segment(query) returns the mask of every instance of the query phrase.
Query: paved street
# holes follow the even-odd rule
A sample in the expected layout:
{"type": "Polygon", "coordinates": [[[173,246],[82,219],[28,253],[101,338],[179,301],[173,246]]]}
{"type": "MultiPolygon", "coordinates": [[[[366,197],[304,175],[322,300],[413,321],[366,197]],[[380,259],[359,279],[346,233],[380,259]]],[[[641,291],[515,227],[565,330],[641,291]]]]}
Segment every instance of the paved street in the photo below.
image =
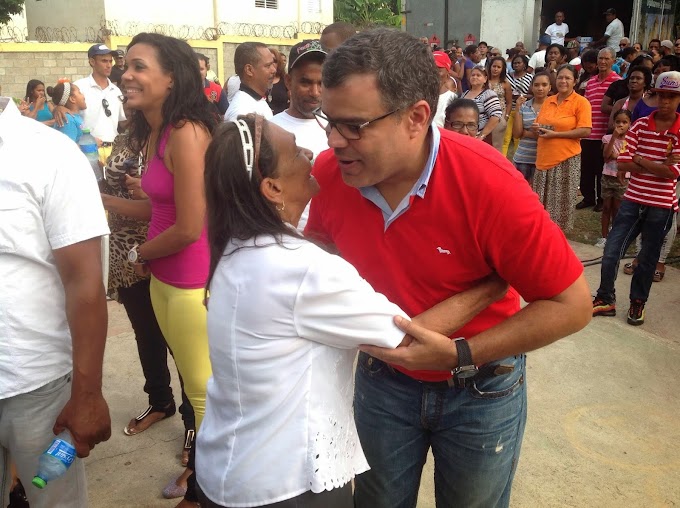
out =
{"type": "MultiPolygon", "coordinates": [[[[597,318],[583,331],[542,350],[530,354],[528,363],[529,417],[511,504],[513,508],[546,507],[656,507],[677,506],[680,502],[680,396],[677,388],[680,376],[680,271],[668,267],[664,281],[654,284],[646,315],[647,323],[641,327],[632,327],[625,323],[629,277],[621,274],[616,284],[621,306],[616,318],[597,318]]],[[[105,366],[105,393],[111,409],[113,432],[111,440],[97,447],[86,462],[89,482],[90,504],[93,508],[116,507],[171,507],[177,502],[164,500],[159,496],[163,486],[180,472],[179,455],[182,444],[183,429],[179,415],[157,424],[139,436],[127,437],[121,431],[130,418],[146,407],[146,396],[142,390],[143,380],[133,335],[122,306],[109,301],[110,321],[105,366]]],[[[423,476],[419,508],[434,508],[431,456],[423,476]]],[[[580,259],[592,259],[603,252],[593,247],[573,244],[580,259]]],[[[599,281],[599,264],[585,269],[593,292],[599,281]]],[[[175,374],[175,390],[179,395],[175,374]]]]}

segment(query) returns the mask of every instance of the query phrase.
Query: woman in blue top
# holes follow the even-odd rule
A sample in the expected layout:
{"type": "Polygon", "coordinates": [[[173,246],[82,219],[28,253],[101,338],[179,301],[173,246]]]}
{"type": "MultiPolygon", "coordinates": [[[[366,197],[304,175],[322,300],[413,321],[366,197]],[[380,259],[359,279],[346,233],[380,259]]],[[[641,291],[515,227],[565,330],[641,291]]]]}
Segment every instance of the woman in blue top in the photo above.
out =
{"type": "Polygon", "coordinates": [[[84,96],[75,84],[67,82],[57,84],[55,87],[47,87],[47,93],[53,100],[55,104],[66,107],[68,111],[66,115],[66,121],[61,128],[55,123],[53,127],[65,134],[77,143],[82,134],[83,120],[79,112],[87,108],[84,96]]]}
{"type": "Polygon", "coordinates": [[[37,120],[48,125],[53,125],[54,121],[52,113],[53,104],[46,100],[45,91],[45,86],[43,82],[36,79],[32,79],[27,84],[25,99],[24,99],[28,109],[24,109],[24,115],[37,120]]]}

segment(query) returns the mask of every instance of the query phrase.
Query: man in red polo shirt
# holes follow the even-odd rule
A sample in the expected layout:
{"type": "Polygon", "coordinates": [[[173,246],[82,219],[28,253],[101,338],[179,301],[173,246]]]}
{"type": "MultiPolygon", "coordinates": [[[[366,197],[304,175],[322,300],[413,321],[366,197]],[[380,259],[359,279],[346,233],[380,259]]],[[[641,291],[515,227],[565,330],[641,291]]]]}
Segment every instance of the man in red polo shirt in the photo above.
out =
{"type": "Polygon", "coordinates": [[[605,47],[598,52],[598,74],[589,79],[586,86],[585,97],[591,103],[592,111],[592,127],[590,137],[581,141],[582,148],[580,190],[584,199],[576,205],[577,210],[595,205],[594,211],[598,212],[602,210],[601,185],[601,177],[604,163],[601,138],[607,133],[609,114],[602,112],[601,107],[604,96],[611,84],[621,78],[612,68],[616,57],[613,48],[605,47]]]}
{"type": "Polygon", "coordinates": [[[331,149],[319,155],[313,171],[322,189],[312,202],[306,233],[336,247],[374,288],[402,307],[420,325],[460,340],[417,341],[393,351],[371,348],[360,354],[356,376],[355,417],[361,443],[372,470],[356,477],[355,503],[358,508],[415,507],[423,464],[430,446],[434,455],[437,506],[508,506],[526,418],[525,352],[548,344],[586,326],[592,314],[589,290],[581,266],[559,228],[550,219],[522,177],[504,157],[481,142],[431,126],[440,87],[431,51],[415,38],[399,30],[377,29],[358,33],[328,55],[323,72],[322,107],[331,149]],[[469,322],[437,304],[476,285],[494,272],[513,287],[469,322]],[[530,303],[520,311],[520,294],[530,303]]]}
{"type": "Polygon", "coordinates": [[[615,285],[619,262],[639,233],[642,239],[642,247],[637,256],[638,264],[633,274],[630,291],[630,304],[627,321],[631,326],[644,324],[644,312],[664,238],[672,226],[673,218],[678,209],[676,186],[677,179],[680,175],[680,164],[667,164],[670,156],[680,156],[680,115],[676,111],[680,104],[680,72],[673,71],[660,74],[654,89],[658,98],[658,109],[649,116],[638,119],[626,134],[626,147],[617,160],[619,173],[631,172],[631,177],[619,210],[607,239],[601,269],[601,283],[593,303],[593,316],[616,316],[615,285]]]}

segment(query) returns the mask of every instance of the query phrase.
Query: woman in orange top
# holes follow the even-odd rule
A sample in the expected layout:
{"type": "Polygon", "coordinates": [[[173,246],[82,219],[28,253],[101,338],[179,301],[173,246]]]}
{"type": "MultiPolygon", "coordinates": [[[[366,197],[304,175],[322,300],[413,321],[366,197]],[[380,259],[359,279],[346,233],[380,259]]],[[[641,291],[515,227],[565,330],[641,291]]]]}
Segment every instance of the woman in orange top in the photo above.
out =
{"type": "Polygon", "coordinates": [[[536,168],[533,184],[533,188],[554,222],[558,224],[565,232],[573,227],[575,206],[580,177],[581,155],[580,139],[589,136],[592,124],[591,105],[586,99],[573,91],[578,74],[573,66],[566,64],[559,67],[556,78],[557,94],[546,99],[533,127],[538,136],[536,168]]]}

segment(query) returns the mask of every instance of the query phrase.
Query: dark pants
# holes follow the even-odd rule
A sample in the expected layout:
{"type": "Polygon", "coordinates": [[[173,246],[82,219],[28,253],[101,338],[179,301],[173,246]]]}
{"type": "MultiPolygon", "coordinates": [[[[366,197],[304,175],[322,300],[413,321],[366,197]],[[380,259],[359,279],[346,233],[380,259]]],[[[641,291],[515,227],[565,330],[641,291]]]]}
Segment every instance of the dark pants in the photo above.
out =
{"type": "Polygon", "coordinates": [[[652,284],[656,266],[664,239],[672,225],[674,213],[672,209],[644,206],[624,199],[614,220],[612,228],[608,235],[603,257],[601,269],[601,281],[597,293],[597,297],[609,303],[615,303],[615,282],[618,272],[619,262],[625,254],[628,248],[638,235],[642,235],[642,247],[637,257],[638,264],[633,274],[630,289],[630,299],[647,301],[652,284]]]}
{"type": "MultiPolygon", "coordinates": [[[[167,357],[168,347],[156,319],[151,303],[149,288],[150,281],[146,279],[128,287],[121,287],[117,289],[134,331],[139,356],[145,380],[144,390],[148,395],[149,404],[156,407],[164,407],[174,402],[173,392],[170,383],[170,374],[167,364],[167,357]]],[[[195,420],[193,408],[182,389],[182,404],[179,409],[186,429],[195,429],[195,420]]]]}
{"type": "MultiPolygon", "coordinates": [[[[259,508],[353,508],[354,504],[353,502],[351,482],[348,482],[345,486],[316,494],[310,491],[304,493],[293,498],[271,504],[263,505],[259,508]]],[[[228,508],[215,503],[206,497],[197,485],[199,501],[202,508],[228,508]]]]}
{"type": "Polygon", "coordinates": [[[594,205],[597,201],[601,201],[601,179],[604,162],[602,147],[602,142],[598,140],[581,139],[581,146],[582,149],[581,160],[580,191],[583,196],[583,202],[594,205]]]}

